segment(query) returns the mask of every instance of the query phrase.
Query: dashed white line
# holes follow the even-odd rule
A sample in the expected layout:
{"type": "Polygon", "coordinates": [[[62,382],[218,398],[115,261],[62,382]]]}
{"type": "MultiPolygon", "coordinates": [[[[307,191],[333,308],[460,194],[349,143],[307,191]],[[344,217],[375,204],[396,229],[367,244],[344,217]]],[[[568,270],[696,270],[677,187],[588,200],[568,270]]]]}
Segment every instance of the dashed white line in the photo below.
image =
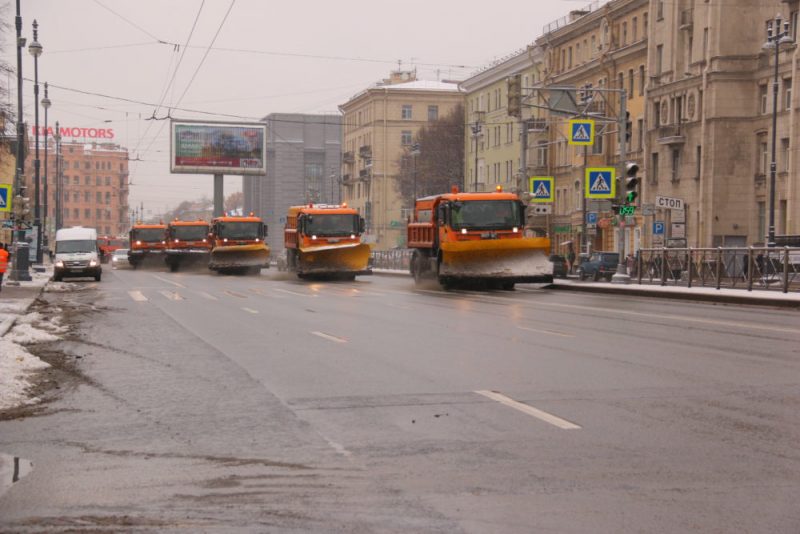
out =
{"type": "Polygon", "coordinates": [[[302,293],[284,289],[280,288],[275,288],[275,291],[293,295],[297,296],[308,297],[312,297],[317,295],[313,295],[306,293],[302,293]]]}
{"type": "Polygon", "coordinates": [[[260,311],[251,308],[243,307],[241,309],[249,313],[254,314],[258,314],[259,312],[260,311]]]}
{"type": "Polygon", "coordinates": [[[567,430],[581,429],[581,427],[573,423],[523,403],[519,402],[497,392],[486,390],[479,390],[474,392],[481,395],[534,417],[562,429],[567,430]]]}
{"type": "Polygon", "coordinates": [[[519,329],[532,332],[553,335],[564,337],[575,337],[575,335],[573,334],[566,333],[553,330],[538,329],[522,326],[518,326],[519,329]]]}
{"type": "Polygon", "coordinates": [[[335,336],[322,332],[316,331],[312,331],[311,334],[337,343],[346,343],[347,341],[346,339],[335,336]]]}
{"type": "Polygon", "coordinates": [[[168,279],[161,277],[157,275],[151,275],[155,278],[159,280],[176,286],[180,288],[184,288],[187,287],[177,282],[172,281],[168,279]]]}
{"type": "Polygon", "coordinates": [[[165,297],[170,300],[176,301],[185,300],[183,299],[185,298],[178,293],[173,291],[163,290],[162,290],[158,292],[160,293],[165,297]]]}
{"type": "Polygon", "coordinates": [[[248,298],[247,295],[230,290],[225,290],[225,293],[231,296],[233,296],[239,298],[244,299],[248,298]]]}
{"type": "Polygon", "coordinates": [[[220,300],[216,297],[206,292],[199,292],[199,295],[209,300],[215,300],[213,301],[220,300]]]}
{"type": "Polygon", "coordinates": [[[133,300],[139,302],[143,302],[149,300],[145,297],[141,291],[128,291],[128,293],[133,300]]]}

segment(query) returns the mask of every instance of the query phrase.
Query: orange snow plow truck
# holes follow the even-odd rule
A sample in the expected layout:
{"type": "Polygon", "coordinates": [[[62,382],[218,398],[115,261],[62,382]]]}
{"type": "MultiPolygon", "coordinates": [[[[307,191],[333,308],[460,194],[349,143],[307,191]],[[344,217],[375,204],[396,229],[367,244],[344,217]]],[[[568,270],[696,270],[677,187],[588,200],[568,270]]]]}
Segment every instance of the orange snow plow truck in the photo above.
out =
{"type": "Polygon", "coordinates": [[[129,233],[129,247],[128,258],[131,266],[134,270],[143,264],[154,265],[161,265],[163,261],[166,244],[166,227],[163,223],[155,224],[148,224],[138,223],[133,225],[129,233]]]}
{"type": "Polygon", "coordinates": [[[203,264],[204,269],[207,265],[211,249],[209,238],[210,224],[202,219],[191,221],[182,221],[175,219],[168,224],[166,232],[166,240],[165,261],[171,272],[179,271],[179,267],[203,264]]]}
{"type": "Polygon", "coordinates": [[[372,274],[368,266],[370,254],[370,246],[361,242],[361,236],[364,231],[364,219],[360,217],[357,211],[344,205],[309,204],[305,206],[294,206],[289,208],[284,233],[284,243],[287,250],[287,269],[297,273],[298,277],[320,276],[351,280],[357,275],[372,274]]]}
{"type": "Polygon", "coordinates": [[[496,192],[476,193],[461,193],[454,187],[452,193],[430,196],[416,200],[413,218],[408,225],[408,247],[413,249],[410,270],[417,284],[428,278],[436,278],[445,289],[459,282],[473,282],[511,291],[516,283],[553,283],[552,263],[548,259],[550,240],[546,237],[524,237],[525,207],[516,194],[502,192],[500,187],[496,192]]]}
{"type": "Polygon", "coordinates": [[[222,274],[258,274],[262,268],[268,268],[270,251],[264,240],[267,234],[267,228],[262,219],[251,214],[247,216],[223,216],[212,219],[210,237],[211,247],[209,268],[222,274]]]}

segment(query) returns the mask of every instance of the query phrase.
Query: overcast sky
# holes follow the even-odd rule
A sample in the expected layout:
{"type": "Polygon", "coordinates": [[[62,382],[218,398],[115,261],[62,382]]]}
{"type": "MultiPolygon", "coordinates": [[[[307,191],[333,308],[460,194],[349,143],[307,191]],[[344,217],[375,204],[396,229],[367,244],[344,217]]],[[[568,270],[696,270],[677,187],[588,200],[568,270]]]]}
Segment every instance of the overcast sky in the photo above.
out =
{"type": "MultiPolygon", "coordinates": [[[[256,120],[272,112],[337,113],[337,106],[362,89],[384,77],[402,61],[403,68],[416,68],[420,79],[464,79],[477,68],[527,45],[540,35],[544,25],[590,2],[586,0],[515,0],[492,3],[463,0],[407,0],[403,2],[352,0],[281,1],[259,0],[22,0],[23,35],[31,41],[33,19],[37,20],[44,53],[39,60],[39,80],[51,82],[49,122],[75,127],[114,128],[115,141],[130,149],[131,165],[131,204],[142,202],[156,214],[185,201],[212,195],[212,176],[174,175],[169,172],[169,121],[146,120],[154,116],[162,119],[169,112],[175,118],[228,119],[225,114],[256,120]],[[198,110],[219,115],[199,115],[186,110],[198,110]],[[101,94],[109,97],[83,94],[79,91],[101,94]]],[[[3,59],[15,68],[13,1],[4,6],[3,15],[8,26],[3,41],[3,59]]],[[[33,125],[33,83],[24,83],[25,121],[33,125]]],[[[33,60],[26,51],[23,58],[23,75],[33,80],[33,60]]],[[[226,194],[241,188],[240,177],[226,177],[226,194]]],[[[12,76],[5,80],[16,109],[16,82],[12,76]]]]}

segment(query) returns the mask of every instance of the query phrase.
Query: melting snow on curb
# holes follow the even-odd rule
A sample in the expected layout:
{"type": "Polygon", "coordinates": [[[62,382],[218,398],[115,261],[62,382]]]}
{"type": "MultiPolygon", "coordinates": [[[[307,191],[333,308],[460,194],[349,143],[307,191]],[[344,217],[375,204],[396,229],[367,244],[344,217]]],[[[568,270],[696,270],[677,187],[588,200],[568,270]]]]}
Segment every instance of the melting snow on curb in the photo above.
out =
{"type": "Polygon", "coordinates": [[[48,368],[49,364],[32,355],[22,346],[5,337],[0,339],[0,410],[8,409],[37,402],[38,398],[28,396],[27,391],[31,384],[30,380],[32,372],[48,368]]]}

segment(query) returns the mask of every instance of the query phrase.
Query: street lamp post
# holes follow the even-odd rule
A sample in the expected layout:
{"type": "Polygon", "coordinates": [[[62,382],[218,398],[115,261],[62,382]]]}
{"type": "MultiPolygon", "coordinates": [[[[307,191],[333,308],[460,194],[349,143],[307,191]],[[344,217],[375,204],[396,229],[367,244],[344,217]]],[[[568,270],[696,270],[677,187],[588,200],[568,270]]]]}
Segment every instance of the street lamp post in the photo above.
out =
{"type": "Polygon", "coordinates": [[[411,154],[413,157],[413,199],[415,203],[417,196],[417,158],[420,153],[420,147],[419,143],[414,143],[411,147],[411,154]]]}
{"type": "Polygon", "coordinates": [[[474,169],[474,191],[477,192],[478,190],[478,146],[479,138],[481,134],[481,124],[477,119],[471,126],[473,136],[475,140],[475,146],[474,169]]]}
{"type": "Polygon", "coordinates": [[[63,223],[62,210],[63,192],[62,194],[61,157],[61,137],[58,120],[55,123],[54,139],[56,143],[56,154],[55,193],[55,227],[56,231],[60,229],[63,223]]]}
{"type": "Polygon", "coordinates": [[[33,22],[33,40],[28,48],[30,53],[34,59],[34,96],[35,100],[34,109],[35,117],[34,121],[35,127],[35,134],[34,185],[34,226],[36,233],[36,263],[41,264],[43,260],[42,255],[42,236],[40,204],[41,204],[40,185],[39,133],[39,94],[38,71],[38,59],[44,49],[38,41],[38,23],[35,19],[33,22]]]}
{"type": "Polygon", "coordinates": [[[790,26],[789,21],[784,21],[779,13],[773,21],[768,21],[767,34],[767,41],[764,45],[765,49],[775,49],[774,62],[773,95],[771,151],[770,176],[769,201],[769,220],[767,240],[767,246],[772,247],[776,245],[775,236],[775,197],[777,168],[776,153],[778,98],[779,64],[779,56],[781,45],[793,43],[790,34],[790,26]]]}
{"type": "Polygon", "coordinates": [[[49,244],[49,232],[47,231],[48,225],[47,221],[49,208],[48,177],[48,110],[52,103],[48,97],[48,85],[45,81],[44,88],[44,97],[41,101],[41,105],[44,110],[44,163],[43,186],[43,208],[42,225],[44,229],[44,239],[47,239],[49,244]]]}

